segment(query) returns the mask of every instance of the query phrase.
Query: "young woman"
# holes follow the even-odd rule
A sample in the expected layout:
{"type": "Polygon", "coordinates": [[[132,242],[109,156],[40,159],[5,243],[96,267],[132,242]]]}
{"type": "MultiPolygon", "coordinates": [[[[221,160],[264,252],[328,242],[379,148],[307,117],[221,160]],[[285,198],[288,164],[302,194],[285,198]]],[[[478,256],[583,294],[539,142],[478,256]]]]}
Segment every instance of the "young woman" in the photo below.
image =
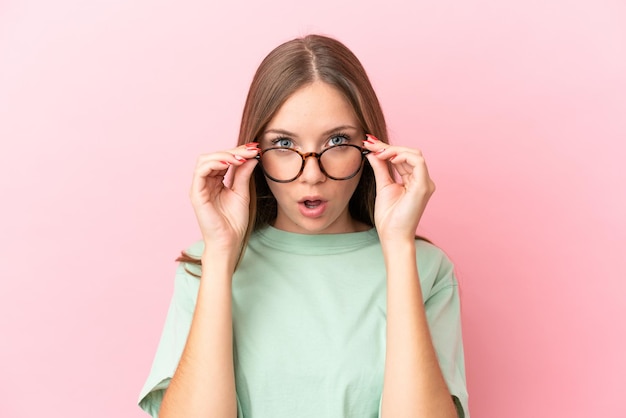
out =
{"type": "Polygon", "coordinates": [[[253,80],[243,112],[238,147],[201,156],[196,165],[190,195],[203,239],[184,253],[176,276],[175,291],[154,363],[140,398],[140,407],[161,418],[199,417],[292,418],[315,417],[447,417],[468,416],[458,290],[451,263],[439,249],[414,235],[423,211],[435,188],[419,150],[389,144],[383,112],[366,74],[357,58],[340,41],[314,35],[281,44],[263,60],[253,80]]]}

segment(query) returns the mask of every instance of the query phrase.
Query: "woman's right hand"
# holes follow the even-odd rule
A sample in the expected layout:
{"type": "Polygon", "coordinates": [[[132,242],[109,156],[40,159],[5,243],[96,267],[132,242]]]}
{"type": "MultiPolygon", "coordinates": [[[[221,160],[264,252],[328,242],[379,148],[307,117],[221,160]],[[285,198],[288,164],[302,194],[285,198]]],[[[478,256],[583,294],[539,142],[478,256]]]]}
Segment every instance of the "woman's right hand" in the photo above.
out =
{"type": "Polygon", "coordinates": [[[205,245],[205,253],[220,254],[231,254],[237,259],[249,221],[249,206],[250,202],[249,181],[257,161],[254,157],[259,153],[258,143],[252,142],[230,150],[201,155],[198,159],[194,173],[190,194],[192,205],[196,215],[205,245]],[[226,184],[224,178],[230,169],[229,180],[226,184]]]}

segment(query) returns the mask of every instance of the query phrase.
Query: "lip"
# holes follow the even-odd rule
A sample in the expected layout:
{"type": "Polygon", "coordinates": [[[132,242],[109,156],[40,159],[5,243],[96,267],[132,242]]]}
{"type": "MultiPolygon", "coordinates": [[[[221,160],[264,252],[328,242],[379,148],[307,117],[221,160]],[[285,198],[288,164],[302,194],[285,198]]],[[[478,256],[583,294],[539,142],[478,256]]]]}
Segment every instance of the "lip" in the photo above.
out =
{"type": "Polygon", "coordinates": [[[317,218],[321,217],[324,213],[327,207],[327,200],[326,200],[319,196],[306,196],[298,201],[298,208],[302,216],[309,218],[317,218]],[[306,206],[305,203],[307,201],[319,201],[320,203],[316,206],[311,208],[306,206]]]}
{"type": "Polygon", "coordinates": [[[324,202],[326,202],[326,200],[320,196],[314,195],[312,196],[305,196],[299,200],[298,201],[299,204],[303,204],[306,201],[314,201],[318,200],[324,202]]]}

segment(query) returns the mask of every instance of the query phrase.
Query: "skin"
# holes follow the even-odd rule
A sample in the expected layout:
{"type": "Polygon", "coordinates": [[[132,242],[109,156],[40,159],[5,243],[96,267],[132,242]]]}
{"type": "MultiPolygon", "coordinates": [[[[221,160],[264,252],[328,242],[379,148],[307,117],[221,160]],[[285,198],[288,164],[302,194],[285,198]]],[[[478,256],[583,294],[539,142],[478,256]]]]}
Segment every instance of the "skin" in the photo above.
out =
{"type": "MultiPolygon", "coordinates": [[[[268,125],[260,140],[261,150],[274,146],[273,142],[282,137],[281,142],[302,152],[319,152],[330,146],[329,142],[338,139],[337,133],[349,135],[351,139],[347,142],[361,146],[364,135],[354,111],[338,90],[325,83],[319,82],[304,87],[296,92],[284,103],[268,125]]],[[[370,228],[353,220],[348,212],[348,203],[359,182],[360,174],[348,180],[338,181],[327,178],[320,170],[317,161],[313,158],[307,158],[302,176],[290,183],[267,182],[278,203],[277,216],[273,226],[286,231],[307,234],[342,233],[359,231],[370,228]],[[299,209],[301,199],[312,196],[318,197],[326,202],[323,215],[314,218],[302,216],[299,209]]]]}
{"type": "MultiPolygon", "coordinates": [[[[199,416],[236,417],[236,398],[233,362],[231,300],[232,277],[247,225],[249,200],[248,189],[250,176],[257,162],[254,158],[261,148],[266,148],[278,135],[277,131],[289,131],[294,146],[304,152],[319,151],[328,145],[329,136],[337,128],[355,138],[363,138],[353,110],[340,93],[330,86],[318,81],[297,91],[288,99],[270,122],[261,142],[200,156],[194,173],[190,196],[205,244],[202,260],[203,267],[197,303],[188,339],[178,367],[162,402],[160,417],[194,417],[199,416]],[[233,169],[232,184],[224,185],[223,180],[228,169],[233,169]]],[[[382,247],[387,273],[387,351],[385,366],[382,411],[383,417],[456,417],[456,412],[440,369],[430,335],[424,309],[416,262],[414,233],[435,186],[429,176],[425,161],[419,150],[385,144],[368,135],[366,140],[358,143],[372,152],[367,157],[375,173],[377,188],[375,220],[382,247]],[[390,161],[403,182],[397,184],[387,171],[386,161],[390,161]]],[[[314,159],[308,158],[302,177],[290,183],[268,183],[278,203],[278,212],[274,227],[288,231],[311,234],[355,232],[368,228],[351,218],[346,205],[359,180],[334,181],[325,177],[314,159]],[[298,207],[303,196],[319,196],[328,202],[321,216],[303,216],[298,207]]]]}

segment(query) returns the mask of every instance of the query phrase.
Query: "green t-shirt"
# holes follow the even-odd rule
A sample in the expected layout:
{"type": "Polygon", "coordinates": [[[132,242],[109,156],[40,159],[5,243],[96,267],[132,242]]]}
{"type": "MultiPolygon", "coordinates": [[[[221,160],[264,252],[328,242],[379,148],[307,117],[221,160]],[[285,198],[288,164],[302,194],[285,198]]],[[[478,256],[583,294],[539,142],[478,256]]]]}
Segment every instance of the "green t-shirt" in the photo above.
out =
{"type": "MultiPolygon", "coordinates": [[[[379,417],[383,381],[386,338],[386,270],[376,230],[344,234],[308,235],[291,233],[268,227],[253,233],[243,258],[234,276],[232,284],[235,375],[239,418],[315,418],[379,417]]],[[[468,414],[458,288],[451,263],[440,249],[420,239],[416,247],[419,275],[432,337],[444,377],[453,396],[458,398],[457,406],[468,414]]],[[[140,395],[139,406],[156,418],[165,390],[177,366],[188,335],[200,281],[179,266],[176,276],[174,293],[152,369],[140,395]]],[[[188,250],[198,256],[202,253],[202,243],[197,243],[188,250]]]]}

